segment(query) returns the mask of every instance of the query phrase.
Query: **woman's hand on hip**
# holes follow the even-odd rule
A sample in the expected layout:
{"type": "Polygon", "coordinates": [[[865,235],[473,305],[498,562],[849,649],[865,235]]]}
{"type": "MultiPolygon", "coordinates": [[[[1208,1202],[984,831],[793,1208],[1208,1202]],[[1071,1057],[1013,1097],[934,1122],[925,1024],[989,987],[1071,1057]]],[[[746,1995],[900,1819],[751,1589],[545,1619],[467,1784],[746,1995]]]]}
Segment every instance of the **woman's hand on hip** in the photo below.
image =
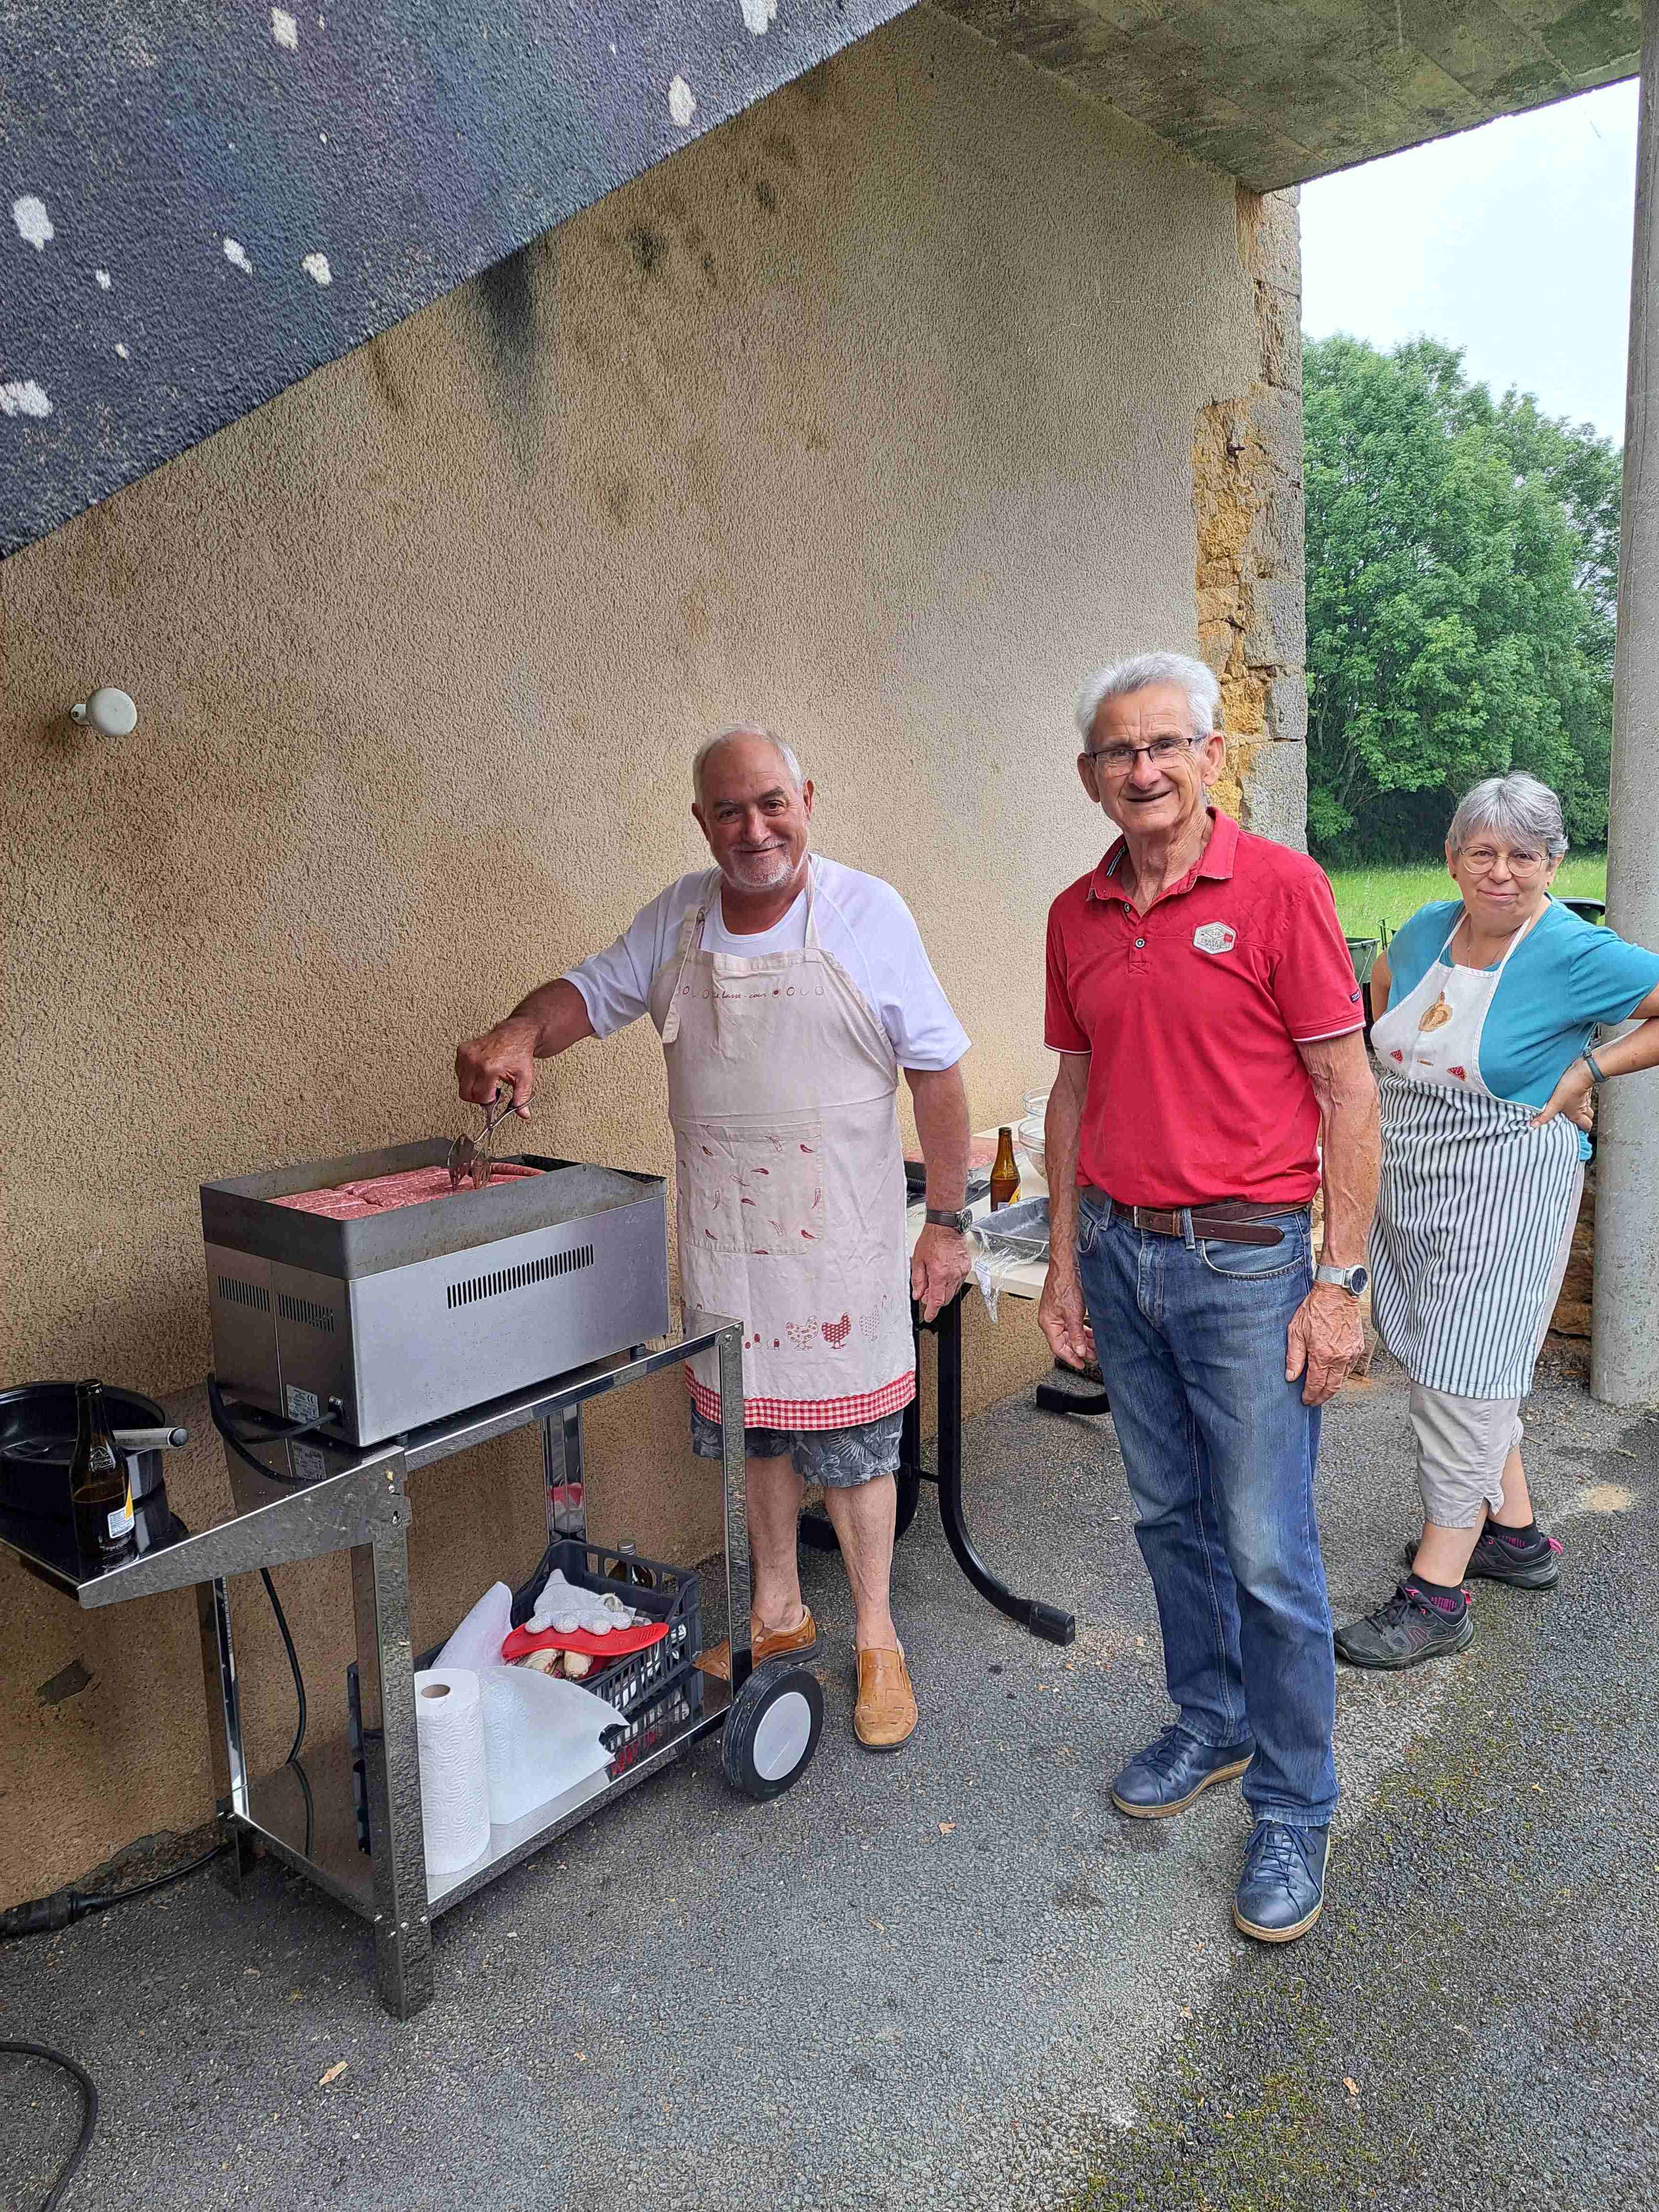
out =
{"type": "Polygon", "coordinates": [[[1286,1382],[1305,1376],[1302,1400],[1309,1406],[1323,1405],[1335,1395],[1359,1361],[1364,1351],[1364,1331],[1358,1301],[1340,1287],[1316,1283],[1292,1316],[1287,1330],[1286,1382]]]}
{"type": "Polygon", "coordinates": [[[1576,1059],[1561,1076],[1544,1108],[1532,1119],[1528,1126],[1537,1129],[1560,1115],[1587,1133],[1594,1129],[1595,1104],[1595,1085],[1587,1064],[1581,1059],[1576,1059]]]}
{"type": "Polygon", "coordinates": [[[921,1307],[923,1321],[931,1321],[954,1297],[970,1271],[971,1261],[965,1237],[958,1231],[933,1223],[923,1227],[912,1255],[910,1279],[912,1296],[921,1307]]]}

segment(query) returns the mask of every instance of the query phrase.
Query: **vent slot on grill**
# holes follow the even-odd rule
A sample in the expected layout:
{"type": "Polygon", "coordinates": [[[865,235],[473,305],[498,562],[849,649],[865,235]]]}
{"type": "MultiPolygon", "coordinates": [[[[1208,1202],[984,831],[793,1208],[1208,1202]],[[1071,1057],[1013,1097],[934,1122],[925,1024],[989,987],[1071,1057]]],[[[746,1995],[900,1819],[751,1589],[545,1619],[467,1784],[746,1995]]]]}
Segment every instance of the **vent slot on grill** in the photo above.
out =
{"type": "Polygon", "coordinates": [[[299,1322],[326,1334],[336,1334],[337,1316],[334,1309],[325,1304],[285,1292],[278,1292],[277,1310],[281,1318],[299,1322]]]}
{"type": "Polygon", "coordinates": [[[595,1247],[585,1245],[475,1277],[447,1286],[447,1299],[450,1310],[466,1306],[480,1299],[521,1290],[593,1265],[595,1247]]]}
{"type": "Polygon", "coordinates": [[[228,1301],[268,1314],[270,1310],[270,1294],[266,1287],[222,1274],[217,1278],[217,1286],[220,1296],[228,1301]]]}

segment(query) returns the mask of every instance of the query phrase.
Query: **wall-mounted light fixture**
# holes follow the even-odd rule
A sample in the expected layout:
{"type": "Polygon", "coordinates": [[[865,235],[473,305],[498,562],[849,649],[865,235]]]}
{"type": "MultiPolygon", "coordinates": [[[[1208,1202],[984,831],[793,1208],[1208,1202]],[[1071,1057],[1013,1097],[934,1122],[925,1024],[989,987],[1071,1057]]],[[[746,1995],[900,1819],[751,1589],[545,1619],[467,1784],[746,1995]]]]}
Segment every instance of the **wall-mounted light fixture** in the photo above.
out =
{"type": "Polygon", "coordinates": [[[124,690],[112,687],[100,687],[84,702],[75,704],[70,710],[71,717],[78,725],[90,727],[106,737],[125,737],[137,726],[137,712],[134,700],[124,690]]]}

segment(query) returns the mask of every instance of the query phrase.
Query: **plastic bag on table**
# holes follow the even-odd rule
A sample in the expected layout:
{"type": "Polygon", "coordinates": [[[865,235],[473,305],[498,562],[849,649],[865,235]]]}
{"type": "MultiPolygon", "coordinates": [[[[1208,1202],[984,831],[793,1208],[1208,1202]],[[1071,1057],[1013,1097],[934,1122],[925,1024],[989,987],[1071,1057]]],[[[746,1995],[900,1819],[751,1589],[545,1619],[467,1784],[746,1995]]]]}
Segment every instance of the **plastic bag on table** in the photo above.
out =
{"type": "Polygon", "coordinates": [[[1005,1247],[992,1246],[975,1230],[968,1232],[973,1274],[979,1286],[990,1320],[995,1323],[1001,1290],[1013,1271],[1030,1263],[1024,1256],[1005,1247]]]}

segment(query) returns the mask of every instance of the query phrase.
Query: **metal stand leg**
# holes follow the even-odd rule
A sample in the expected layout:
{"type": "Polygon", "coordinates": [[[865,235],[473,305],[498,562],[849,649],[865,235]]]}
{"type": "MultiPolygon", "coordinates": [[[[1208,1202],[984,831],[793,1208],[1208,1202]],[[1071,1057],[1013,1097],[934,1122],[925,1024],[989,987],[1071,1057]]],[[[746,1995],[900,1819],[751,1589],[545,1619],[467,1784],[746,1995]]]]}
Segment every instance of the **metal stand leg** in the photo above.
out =
{"type": "Polygon", "coordinates": [[[222,1578],[197,1585],[198,1630],[210,1712],[216,1705],[222,1732],[222,1743],[210,1729],[216,1802],[222,1830],[233,1847],[219,1862],[219,1876],[239,1899],[255,1861],[252,1837],[231,1817],[247,1811],[246,1778],[228,1594],[222,1578]]]}
{"type": "Polygon", "coordinates": [[[961,1309],[964,1293],[960,1293],[929,1325],[937,1336],[938,1482],[941,1519],[949,1545],[962,1571],[979,1594],[1004,1614],[1039,1638],[1064,1646],[1075,1638],[1075,1616],[1043,1601],[1018,1597],[989,1571],[975,1550],[964,1520],[962,1490],[961,1309]]]}
{"type": "Polygon", "coordinates": [[[578,1404],[564,1407],[542,1421],[546,1504],[546,1522],[549,1540],[586,1542],[585,1496],[581,1407],[578,1404]]]}
{"type": "Polygon", "coordinates": [[[724,1516],[732,1691],[733,1698],[753,1670],[750,1622],[751,1585],[748,1528],[741,1336],[736,1325],[723,1330],[718,1345],[722,1448],[724,1516]]]}
{"type": "Polygon", "coordinates": [[[410,1628],[406,1524],[402,1522],[351,1550],[352,1573],[372,1846],[377,1986],[382,2002],[396,2019],[407,2019],[428,2002],[434,1990],[410,1628]]]}

